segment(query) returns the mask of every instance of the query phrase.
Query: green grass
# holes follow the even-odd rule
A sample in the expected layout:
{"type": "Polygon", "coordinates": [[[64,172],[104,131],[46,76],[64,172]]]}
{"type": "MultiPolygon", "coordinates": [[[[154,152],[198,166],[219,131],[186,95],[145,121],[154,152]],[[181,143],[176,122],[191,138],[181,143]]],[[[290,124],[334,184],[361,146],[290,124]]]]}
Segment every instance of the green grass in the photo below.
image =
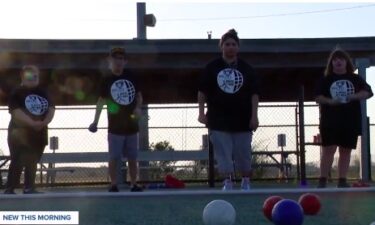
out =
{"type": "MultiPolygon", "coordinates": [[[[237,214],[236,225],[261,225],[272,224],[263,216],[262,209],[263,202],[271,194],[251,194],[247,195],[239,194],[224,195],[216,194],[208,195],[189,195],[157,196],[122,196],[92,197],[50,198],[40,199],[30,198],[24,198],[10,199],[4,198],[0,199],[0,211],[11,211],[15,210],[20,211],[28,210],[37,211],[80,211],[80,225],[196,225],[202,225],[202,212],[206,204],[215,199],[222,199],[231,203],[236,210],[237,214]]],[[[368,225],[375,220],[375,192],[347,192],[345,193],[319,193],[323,206],[318,216],[305,216],[304,225],[368,225]]],[[[301,194],[279,194],[285,198],[297,200],[301,194]]],[[[276,189],[274,194],[277,194],[276,189]]]]}

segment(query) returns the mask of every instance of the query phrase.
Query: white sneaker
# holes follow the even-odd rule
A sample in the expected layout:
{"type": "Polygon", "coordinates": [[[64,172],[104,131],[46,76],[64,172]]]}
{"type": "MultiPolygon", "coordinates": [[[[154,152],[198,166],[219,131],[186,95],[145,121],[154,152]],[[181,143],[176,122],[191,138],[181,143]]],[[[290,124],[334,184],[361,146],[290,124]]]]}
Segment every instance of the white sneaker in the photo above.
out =
{"type": "Polygon", "coordinates": [[[228,191],[233,189],[233,182],[231,180],[227,179],[224,180],[224,185],[222,189],[224,191],[228,191]]]}
{"type": "Polygon", "coordinates": [[[242,178],[241,186],[241,190],[248,191],[246,190],[250,190],[250,182],[249,178],[242,178]]]}

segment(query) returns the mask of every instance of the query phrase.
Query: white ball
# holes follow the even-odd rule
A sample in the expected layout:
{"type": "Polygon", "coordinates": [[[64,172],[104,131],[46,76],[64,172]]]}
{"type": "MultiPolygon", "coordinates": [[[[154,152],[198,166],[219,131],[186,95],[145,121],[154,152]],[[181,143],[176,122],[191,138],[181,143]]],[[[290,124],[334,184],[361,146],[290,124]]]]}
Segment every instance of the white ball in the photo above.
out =
{"type": "Polygon", "coordinates": [[[209,203],[206,206],[203,211],[203,221],[205,225],[234,225],[236,217],[236,212],[234,208],[229,202],[222,200],[214,200],[209,203]]]}
{"type": "Polygon", "coordinates": [[[371,225],[375,225],[375,221],[370,224],[371,225]]]}

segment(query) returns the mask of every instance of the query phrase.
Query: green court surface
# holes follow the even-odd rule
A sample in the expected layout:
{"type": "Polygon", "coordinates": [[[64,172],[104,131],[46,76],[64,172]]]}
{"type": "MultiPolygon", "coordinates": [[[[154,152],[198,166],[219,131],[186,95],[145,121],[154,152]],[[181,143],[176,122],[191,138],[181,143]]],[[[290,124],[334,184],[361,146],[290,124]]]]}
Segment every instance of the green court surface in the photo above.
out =
{"type": "Polygon", "coordinates": [[[6,195],[0,194],[0,211],[79,211],[80,225],[202,225],[202,213],[206,204],[215,199],[222,199],[231,203],[237,211],[236,225],[272,225],[263,215],[262,208],[264,200],[271,195],[279,195],[285,198],[297,200],[302,193],[313,192],[319,195],[322,201],[322,208],[318,216],[305,216],[304,225],[368,225],[375,220],[375,188],[357,188],[339,189],[335,188],[317,189],[285,188],[281,189],[269,188],[257,188],[247,192],[237,191],[223,192],[217,189],[199,189],[169,190],[165,189],[155,190],[148,190],[142,193],[131,193],[127,191],[116,193],[109,193],[102,189],[93,189],[89,190],[79,189],[71,192],[58,189],[42,194],[34,195],[6,195]]]}

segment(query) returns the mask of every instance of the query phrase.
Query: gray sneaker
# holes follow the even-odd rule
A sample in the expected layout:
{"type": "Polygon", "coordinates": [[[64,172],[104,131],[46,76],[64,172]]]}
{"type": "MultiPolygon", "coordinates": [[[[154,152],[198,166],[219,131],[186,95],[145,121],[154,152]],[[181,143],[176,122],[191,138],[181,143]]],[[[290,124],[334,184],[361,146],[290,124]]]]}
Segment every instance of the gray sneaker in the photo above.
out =
{"type": "Polygon", "coordinates": [[[224,185],[222,189],[224,191],[228,191],[233,190],[233,182],[231,180],[227,179],[224,181],[224,185]]]}
{"type": "Polygon", "coordinates": [[[250,179],[248,178],[242,178],[241,185],[241,190],[247,191],[250,190],[250,179]]]}

